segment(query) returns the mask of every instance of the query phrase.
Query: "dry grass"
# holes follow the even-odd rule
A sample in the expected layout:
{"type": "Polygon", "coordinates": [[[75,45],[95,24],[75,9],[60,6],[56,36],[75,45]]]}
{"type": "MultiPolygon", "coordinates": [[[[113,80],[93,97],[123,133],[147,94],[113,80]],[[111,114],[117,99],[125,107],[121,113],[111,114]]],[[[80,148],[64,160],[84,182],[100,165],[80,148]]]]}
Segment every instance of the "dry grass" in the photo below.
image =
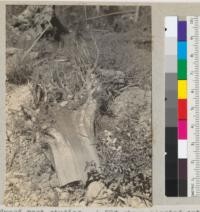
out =
{"type": "Polygon", "coordinates": [[[7,81],[14,84],[19,85],[25,84],[30,81],[34,70],[34,64],[33,60],[29,57],[26,57],[23,61],[22,56],[23,55],[17,54],[16,57],[16,61],[15,59],[13,63],[7,65],[10,67],[8,72],[6,73],[7,81]]]}

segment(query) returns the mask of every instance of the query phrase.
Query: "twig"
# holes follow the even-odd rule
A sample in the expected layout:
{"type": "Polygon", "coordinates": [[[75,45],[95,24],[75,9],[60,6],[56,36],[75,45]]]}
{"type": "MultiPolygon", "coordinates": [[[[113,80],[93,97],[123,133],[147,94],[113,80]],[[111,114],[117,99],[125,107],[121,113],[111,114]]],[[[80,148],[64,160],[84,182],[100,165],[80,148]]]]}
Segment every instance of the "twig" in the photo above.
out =
{"type": "Polygon", "coordinates": [[[126,11],[114,12],[112,13],[106,14],[99,16],[98,16],[87,18],[87,22],[88,21],[100,18],[114,15],[125,14],[135,12],[135,10],[130,10],[126,11]]]}
{"type": "MultiPolygon", "coordinates": [[[[55,171],[55,164],[53,156],[50,155],[51,153],[48,155],[48,153],[42,149],[41,152],[48,161],[52,166],[55,171]]],[[[48,143],[48,145],[49,145],[49,144],[48,143]]]]}
{"type": "Polygon", "coordinates": [[[100,5],[97,5],[96,7],[96,11],[99,16],[100,9],[100,5]]]}
{"type": "Polygon", "coordinates": [[[94,43],[96,50],[96,57],[95,62],[93,66],[93,72],[95,70],[98,64],[99,56],[99,49],[97,45],[96,40],[93,35],[92,31],[90,31],[92,39],[94,43]]]}
{"type": "Polygon", "coordinates": [[[68,59],[56,59],[53,61],[58,62],[68,62],[68,59]]]}
{"type": "Polygon", "coordinates": [[[134,196],[145,200],[148,200],[150,203],[151,201],[152,200],[147,197],[143,195],[137,194],[132,195],[134,196]]]}
{"type": "Polygon", "coordinates": [[[50,26],[50,22],[47,27],[43,30],[41,34],[39,34],[30,47],[25,53],[23,57],[22,58],[22,62],[24,60],[26,56],[30,53],[33,48],[40,39],[48,29],[51,25],[50,26]]]}
{"type": "Polygon", "coordinates": [[[87,8],[88,7],[84,6],[84,10],[85,18],[86,26],[87,24],[87,8]]]}
{"type": "Polygon", "coordinates": [[[135,23],[138,22],[140,9],[140,6],[136,6],[135,19],[134,18],[135,23]]]}
{"type": "Polygon", "coordinates": [[[6,136],[8,141],[11,142],[11,138],[10,137],[12,136],[9,136],[7,130],[6,131],[6,136]]]}
{"type": "Polygon", "coordinates": [[[125,90],[130,87],[136,87],[140,85],[138,84],[137,84],[131,83],[133,84],[128,84],[128,85],[118,90],[121,92],[125,90]]]}
{"type": "Polygon", "coordinates": [[[97,32],[109,32],[109,30],[107,29],[92,29],[92,31],[97,32]]]}
{"type": "Polygon", "coordinates": [[[11,158],[9,166],[9,169],[12,168],[13,164],[15,160],[16,155],[19,153],[20,147],[19,145],[14,151],[14,152],[11,158]]]}

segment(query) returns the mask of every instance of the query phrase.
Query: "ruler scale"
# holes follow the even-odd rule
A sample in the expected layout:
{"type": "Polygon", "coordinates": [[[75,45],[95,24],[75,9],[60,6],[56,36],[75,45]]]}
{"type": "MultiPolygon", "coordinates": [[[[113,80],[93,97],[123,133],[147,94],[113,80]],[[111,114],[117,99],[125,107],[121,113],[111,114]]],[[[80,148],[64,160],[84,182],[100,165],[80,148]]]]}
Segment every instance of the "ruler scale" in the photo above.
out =
{"type": "Polygon", "coordinates": [[[200,146],[199,127],[200,118],[199,109],[199,99],[200,101],[199,94],[200,90],[199,79],[200,75],[199,70],[200,53],[199,52],[200,37],[199,36],[199,17],[187,17],[188,37],[188,80],[188,95],[190,104],[188,104],[188,132],[189,130],[188,139],[188,195],[190,197],[195,196],[199,196],[200,194],[200,151],[199,144],[200,146]]]}

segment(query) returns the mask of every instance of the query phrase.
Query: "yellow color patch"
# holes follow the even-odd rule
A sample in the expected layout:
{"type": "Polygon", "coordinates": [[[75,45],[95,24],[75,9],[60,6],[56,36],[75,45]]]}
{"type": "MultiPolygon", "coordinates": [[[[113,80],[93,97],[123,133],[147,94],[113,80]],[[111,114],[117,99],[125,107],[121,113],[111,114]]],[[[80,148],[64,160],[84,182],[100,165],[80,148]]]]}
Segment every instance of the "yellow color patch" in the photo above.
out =
{"type": "Polygon", "coordinates": [[[187,80],[178,80],[178,99],[187,99],[187,80]]]}

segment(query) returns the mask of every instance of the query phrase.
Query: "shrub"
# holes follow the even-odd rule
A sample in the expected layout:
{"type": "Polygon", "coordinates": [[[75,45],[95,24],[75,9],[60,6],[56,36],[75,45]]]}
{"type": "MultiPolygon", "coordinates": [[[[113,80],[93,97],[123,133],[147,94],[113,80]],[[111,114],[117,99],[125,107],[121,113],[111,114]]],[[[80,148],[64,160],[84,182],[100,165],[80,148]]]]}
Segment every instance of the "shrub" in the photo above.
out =
{"type": "MultiPolygon", "coordinates": [[[[144,105],[138,106],[137,109],[137,113],[133,110],[127,109],[128,113],[121,118],[115,124],[115,128],[111,129],[105,130],[106,127],[98,130],[101,130],[101,133],[98,133],[98,139],[97,148],[101,162],[101,169],[102,177],[107,185],[111,188],[113,186],[113,182],[117,186],[116,191],[116,195],[123,197],[138,195],[140,196],[144,196],[146,200],[151,200],[151,178],[152,160],[151,156],[152,152],[151,133],[151,127],[150,114],[148,109],[150,104],[144,101],[144,105]]],[[[113,124],[114,120],[111,116],[108,121],[113,124]]],[[[130,105],[129,107],[134,107],[130,105]]]]}

